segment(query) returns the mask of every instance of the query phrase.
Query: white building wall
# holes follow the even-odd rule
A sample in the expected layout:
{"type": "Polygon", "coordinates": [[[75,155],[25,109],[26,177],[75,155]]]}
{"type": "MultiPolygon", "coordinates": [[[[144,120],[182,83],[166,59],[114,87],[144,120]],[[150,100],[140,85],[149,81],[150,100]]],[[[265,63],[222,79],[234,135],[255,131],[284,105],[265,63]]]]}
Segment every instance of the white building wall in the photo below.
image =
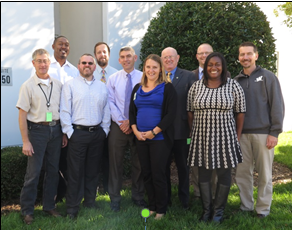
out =
{"type": "Polygon", "coordinates": [[[22,141],[18,125],[18,111],[16,107],[20,87],[25,80],[27,80],[31,73],[32,68],[31,57],[34,50],[40,48],[44,48],[52,54],[52,50],[51,46],[54,36],[54,26],[53,3],[43,2],[1,2],[1,67],[12,67],[12,76],[13,86],[1,86],[1,147],[12,145],[21,145],[22,141]]]}
{"type": "MultiPolygon", "coordinates": [[[[166,3],[164,2],[111,2],[103,4],[103,11],[108,13],[103,15],[104,21],[104,31],[107,30],[107,33],[104,33],[104,41],[107,42],[111,49],[110,65],[118,69],[121,69],[121,66],[118,61],[119,51],[121,47],[129,45],[133,47],[136,53],[139,57],[140,53],[141,45],[141,40],[146,32],[152,18],[155,17],[160,7],[166,3]]],[[[138,69],[141,62],[139,58],[138,59],[134,67],[138,69]]]]}

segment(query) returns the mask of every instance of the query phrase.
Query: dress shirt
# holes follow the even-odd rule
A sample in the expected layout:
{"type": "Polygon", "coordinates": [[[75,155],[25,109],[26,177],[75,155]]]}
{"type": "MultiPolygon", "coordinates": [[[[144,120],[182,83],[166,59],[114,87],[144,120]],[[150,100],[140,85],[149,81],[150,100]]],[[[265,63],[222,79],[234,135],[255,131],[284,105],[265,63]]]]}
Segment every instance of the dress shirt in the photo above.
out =
{"type": "Polygon", "coordinates": [[[44,84],[35,74],[24,82],[20,89],[18,101],[16,107],[21,109],[27,112],[27,119],[32,122],[38,123],[39,122],[46,122],[46,112],[52,112],[52,120],[59,120],[60,118],[59,109],[62,86],[61,82],[55,79],[51,78],[49,80],[49,85],[44,84]],[[50,106],[47,108],[47,100],[49,100],[49,95],[51,94],[50,102],[50,106]],[[43,89],[41,91],[40,85],[43,89]],[[52,93],[50,92],[52,87],[52,93]],[[44,92],[46,95],[45,97],[44,92]]]}
{"type": "MultiPolygon", "coordinates": [[[[108,93],[109,93],[108,99],[111,112],[112,120],[120,126],[122,124],[118,121],[124,120],[128,120],[129,118],[124,116],[125,93],[125,92],[127,80],[127,72],[123,70],[121,70],[110,76],[107,82],[108,93]]],[[[130,73],[132,81],[132,85],[133,89],[136,84],[141,83],[141,79],[143,74],[141,71],[135,69],[130,73]]]]}
{"type": "Polygon", "coordinates": [[[201,80],[203,76],[203,68],[199,66],[199,80],[201,80]]]}
{"type": "MultiPolygon", "coordinates": [[[[105,74],[106,82],[108,81],[109,76],[110,76],[118,71],[118,70],[108,65],[107,66],[104,70],[105,70],[105,74]]],[[[96,68],[96,70],[95,70],[93,75],[97,77],[96,78],[100,80],[102,77],[102,70],[103,70],[97,63],[96,68]]]]}
{"type": "Polygon", "coordinates": [[[69,80],[70,80],[80,75],[78,69],[67,60],[66,61],[63,66],[60,66],[59,61],[58,63],[53,55],[51,58],[51,62],[50,67],[48,73],[50,76],[58,80],[63,84],[69,80]]]}
{"type": "MultiPolygon", "coordinates": [[[[177,66],[176,68],[169,72],[171,72],[170,79],[171,77],[171,82],[172,82],[175,75],[175,73],[177,69],[177,66]]],[[[165,72],[167,76],[168,71],[165,71],[165,72]]]]}
{"type": "Polygon", "coordinates": [[[107,89],[104,83],[100,81],[93,78],[92,84],[88,85],[85,80],[82,76],[78,76],[78,77],[72,80],[65,83],[62,90],[61,100],[60,107],[60,116],[62,128],[63,133],[67,134],[68,138],[70,138],[74,131],[72,124],[87,126],[94,126],[100,124],[103,129],[107,135],[109,131],[110,123],[110,111],[108,103],[108,96],[107,89]]]}

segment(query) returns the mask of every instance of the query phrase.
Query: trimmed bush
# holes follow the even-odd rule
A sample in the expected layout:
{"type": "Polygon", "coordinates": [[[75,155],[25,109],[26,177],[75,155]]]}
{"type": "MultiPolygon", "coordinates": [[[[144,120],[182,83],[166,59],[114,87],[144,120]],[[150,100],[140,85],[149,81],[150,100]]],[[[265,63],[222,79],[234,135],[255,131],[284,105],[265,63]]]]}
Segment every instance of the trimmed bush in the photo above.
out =
{"type": "Polygon", "coordinates": [[[179,67],[189,70],[194,70],[199,66],[196,57],[197,47],[203,43],[209,43],[215,51],[221,52],[225,57],[227,61],[229,71],[232,77],[236,76],[242,68],[238,61],[238,47],[243,42],[249,41],[255,43],[258,48],[259,54],[259,58],[257,64],[275,73],[276,73],[276,65],[275,40],[266,17],[257,5],[251,2],[169,2],[162,7],[155,18],[152,19],[145,35],[142,40],[140,58],[142,62],[139,69],[142,69],[143,61],[149,54],[156,54],[161,55],[161,51],[168,46],[175,48],[180,56],[179,67]]]}
{"type": "Polygon", "coordinates": [[[27,156],[25,156],[22,152],[22,147],[8,147],[1,149],[1,201],[4,200],[8,200],[16,198],[20,196],[20,192],[24,182],[24,178],[26,170],[27,160],[27,156]]]}

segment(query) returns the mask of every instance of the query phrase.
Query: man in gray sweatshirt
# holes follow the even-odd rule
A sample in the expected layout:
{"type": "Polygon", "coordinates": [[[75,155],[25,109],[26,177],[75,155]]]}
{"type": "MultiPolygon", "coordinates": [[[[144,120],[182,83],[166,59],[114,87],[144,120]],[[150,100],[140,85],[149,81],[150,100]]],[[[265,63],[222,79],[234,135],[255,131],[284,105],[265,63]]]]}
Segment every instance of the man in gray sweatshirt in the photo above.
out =
{"type": "Polygon", "coordinates": [[[239,47],[239,62],[243,66],[243,70],[233,79],[237,80],[244,90],[246,99],[246,113],[240,143],[243,155],[243,163],[238,165],[236,173],[236,181],[240,191],[241,204],[240,209],[244,211],[254,211],[253,186],[253,176],[254,164],[258,174],[258,193],[256,205],[257,218],[263,218],[269,215],[271,206],[273,189],[272,182],[272,167],[274,156],[274,148],[278,142],[278,135],[282,132],[282,128],[284,115],[284,102],[279,82],[276,76],[271,72],[255,64],[258,57],[257,47],[252,42],[244,42],[239,47]]]}

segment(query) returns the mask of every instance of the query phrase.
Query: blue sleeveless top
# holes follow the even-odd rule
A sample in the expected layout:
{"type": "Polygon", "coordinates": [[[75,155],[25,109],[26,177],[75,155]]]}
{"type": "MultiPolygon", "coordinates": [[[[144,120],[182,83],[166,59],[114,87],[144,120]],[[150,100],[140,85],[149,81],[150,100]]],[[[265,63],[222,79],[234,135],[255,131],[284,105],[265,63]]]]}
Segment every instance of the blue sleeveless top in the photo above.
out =
{"type": "MultiPolygon", "coordinates": [[[[137,109],[137,126],[138,130],[143,132],[146,131],[152,130],[158,125],[161,120],[162,112],[162,106],[164,97],[164,93],[165,83],[160,83],[162,84],[157,85],[154,89],[148,92],[144,92],[142,89],[142,86],[140,86],[136,93],[136,97],[134,102],[137,109]]],[[[152,140],[164,140],[163,136],[162,131],[155,136],[152,140]]]]}

